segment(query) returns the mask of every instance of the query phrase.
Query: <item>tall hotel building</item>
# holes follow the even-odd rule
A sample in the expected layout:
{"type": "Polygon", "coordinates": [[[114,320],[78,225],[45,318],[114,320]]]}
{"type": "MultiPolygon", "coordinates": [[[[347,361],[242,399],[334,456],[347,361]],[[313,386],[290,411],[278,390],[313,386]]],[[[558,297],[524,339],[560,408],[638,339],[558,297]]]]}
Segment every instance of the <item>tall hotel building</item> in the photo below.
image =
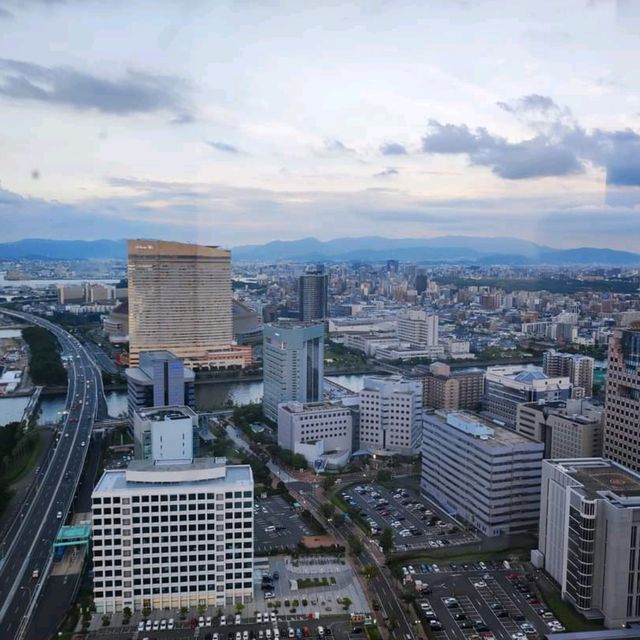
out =
{"type": "Polygon", "coordinates": [[[606,384],[604,447],[604,456],[636,471],[640,469],[640,330],[619,330],[609,339],[608,364],[606,384]]]}
{"type": "Polygon", "coordinates": [[[130,361],[132,367],[138,366],[141,352],[147,351],[168,350],[191,367],[215,368],[233,366],[244,366],[251,363],[251,347],[232,345],[231,252],[216,247],[157,240],[129,240],[128,245],[128,270],[130,361]]]}
{"type": "Polygon", "coordinates": [[[145,609],[176,609],[181,607],[220,606],[251,601],[253,592],[253,554],[254,536],[253,513],[254,482],[250,465],[227,466],[224,459],[203,458],[193,461],[176,461],[166,462],[139,460],[131,462],[126,470],[106,470],[92,493],[94,600],[98,614],[112,613],[128,607],[133,611],[145,609]]]}

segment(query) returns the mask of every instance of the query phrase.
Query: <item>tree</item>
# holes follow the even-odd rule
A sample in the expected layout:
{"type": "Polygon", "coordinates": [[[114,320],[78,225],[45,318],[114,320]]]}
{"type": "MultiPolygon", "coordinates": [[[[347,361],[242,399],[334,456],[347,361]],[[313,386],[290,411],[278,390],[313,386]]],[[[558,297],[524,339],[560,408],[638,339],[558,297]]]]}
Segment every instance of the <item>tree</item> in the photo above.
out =
{"type": "Polygon", "coordinates": [[[291,458],[291,465],[296,469],[300,469],[305,470],[309,467],[306,458],[302,454],[294,453],[291,458]]]}
{"type": "Polygon", "coordinates": [[[239,614],[244,610],[245,606],[243,603],[239,602],[235,605],[236,612],[239,614]]]}
{"type": "Polygon", "coordinates": [[[142,611],[142,614],[143,618],[147,618],[149,617],[151,613],[151,609],[148,607],[144,607],[142,611]]]}
{"type": "Polygon", "coordinates": [[[180,608],[179,613],[179,618],[182,620],[186,619],[186,617],[188,613],[189,609],[185,606],[184,606],[180,608]]]}
{"type": "Polygon", "coordinates": [[[365,578],[369,581],[376,577],[379,573],[379,568],[375,565],[366,565],[363,570],[363,574],[365,578]]]}
{"type": "Polygon", "coordinates": [[[320,507],[320,512],[328,519],[332,519],[335,514],[336,508],[334,504],[329,502],[324,502],[320,507]]]}
{"type": "Polygon", "coordinates": [[[354,535],[348,536],[348,543],[351,551],[353,555],[358,556],[363,550],[363,546],[360,538],[354,535]]]}
{"type": "Polygon", "coordinates": [[[128,607],[124,607],[123,612],[123,617],[126,619],[130,619],[132,615],[132,611],[131,611],[130,607],[126,606],[128,607]]]}
{"type": "Polygon", "coordinates": [[[346,597],[342,598],[342,606],[345,611],[348,611],[352,603],[352,601],[349,597],[346,597]]]}
{"type": "Polygon", "coordinates": [[[382,532],[380,540],[380,545],[384,553],[387,554],[391,552],[394,546],[393,541],[393,533],[391,527],[385,527],[382,532]]]}
{"type": "Polygon", "coordinates": [[[206,610],[206,605],[203,604],[199,604],[197,609],[200,616],[204,615],[204,614],[206,610]]]}
{"type": "Polygon", "coordinates": [[[381,469],[377,472],[376,479],[379,482],[388,482],[392,480],[392,476],[390,471],[383,469],[381,469]]]}
{"type": "Polygon", "coordinates": [[[321,481],[321,485],[322,489],[326,492],[331,490],[335,484],[336,480],[335,476],[324,476],[321,481]]]}

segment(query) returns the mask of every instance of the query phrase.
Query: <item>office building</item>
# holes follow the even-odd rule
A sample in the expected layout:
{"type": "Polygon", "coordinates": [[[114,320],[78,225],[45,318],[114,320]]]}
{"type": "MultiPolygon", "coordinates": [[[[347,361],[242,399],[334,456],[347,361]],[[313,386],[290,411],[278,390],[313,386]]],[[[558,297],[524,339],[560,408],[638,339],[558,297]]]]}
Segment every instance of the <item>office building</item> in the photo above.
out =
{"type": "Polygon", "coordinates": [[[475,414],[464,412],[437,412],[424,414],[422,445],[422,463],[421,490],[441,505],[445,511],[463,519],[486,536],[508,535],[535,530],[539,517],[541,470],[544,446],[509,429],[497,426],[475,414]]]}
{"type": "Polygon", "coordinates": [[[105,471],[92,492],[93,597],[97,612],[101,614],[121,612],[127,607],[133,611],[170,609],[177,610],[182,607],[221,606],[251,601],[253,592],[253,560],[254,532],[253,527],[254,485],[251,467],[226,465],[225,459],[202,458],[193,462],[165,464],[148,460],[131,462],[126,470],[117,469],[105,471]]]}
{"type": "Polygon", "coordinates": [[[314,470],[323,472],[327,467],[335,468],[344,466],[348,461],[352,450],[353,430],[353,411],[340,403],[319,402],[313,403],[288,402],[280,404],[278,408],[278,445],[284,449],[303,455],[314,470]]]}
{"type": "Polygon", "coordinates": [[[169,350],[184,361],[187,366],[194,368],[213,368],[244,367],[251,363],[251,347],[232,345],[231,252],[216,247],[157,240],[129,240],[128,245],[128,269],[130,366],[138,366],[141,351],[169,350]]]}
{"type": "Polygon", "coordinates": [[[328,317],[328,274],[326,274],[323,266],[320,265],[315,268],[307,269],[304,274],[299,277],[299,319],[304,322],[323,321],[328,317]]]}
{"type": "Polygon", "coordinates": [[[399,312],[397,318],[397,333],[399,341],[422,347],[433,347],[438,345],[438,315],[428,315],[423,309],[407,309],[399,312]]]}
{"type": "Polygon", "coordinates": [[[584,389],[584,395],[588,397],[592,395],[594,364],[595,362],[593,358],[579,354],[566,353],[550,350],[543,353],[543,372],[550,377],[569,377],[571,383],[574,387],[578,387],[584,389]]]}
{"type": "Polygon", "coordinates": [[[524,402],[531,402],[541,400],[550,401],[565,400],[571,398],[571,384],[568,377],[548,377],[539,367],[514,365],[516,366],[496,366],[487,368],[485,375],[485,388],[482,403],[482,409],[491,417],[502,422],[509,427],[515,427],[517,415],[517,405],[524,402]]]}
{"type": "Polygon", "coordinates": [[[359,392],[360,404],[360,438],[359,447],[374,453],[386,454],[395,453],[407,455],[413,455],[419,452],[421,433],[422,411],[422,386],[419,381],[405,379],[400,376],[379,377],[370,375],[364,379],[363,389],[359,392]]]}
{"type": "Polygon", "coordinates": [[[116,344],[128,343],[129,339],[128,310],[128,299],[125,300],[113,307],[108,316],[102,317],[103,329],[111,343],[116,344]]]}
{"type": "Polygon", "coordinates": [[[126,369],[128,397],[128,413],[130,422],[132,426],[134,412],[139,409],[147,407],[175,405],[184,405],[195,408],[195,375],[193,371],[184,366],[181,360],[169,351],[147,351],[140,354],[139,367],[131,367],[126,369]]]}
{"type": "Polygon", "coordinates": [[[538,549],[532,553],[532,560],[536,566],[543,568],[560,585],[562,596],[588,619],[602,619],[608,628],[622,628],[626,623],[640,623],[640,475],[610,460],[600,458],[545,460],[542,467],[542,483],[538,549]]]}
{"type": "Polygon", "coordinates": [[[278,405],[283,402],[297,401],[302,403],[317,402],[323,399],[324,354],[324,325],[316,323],[304,323],[294,321],[274,323],[263,327],[263,378],[264,382],[263,401],[264,416],[275,423],[278,418],[278,405]]]}
{"type": "Polygon", "coordinates": [[[640,330],[616,330],[609,342],[606,383],[604,456],[622,464],[636,471],[640,470],[640,400],[640,330]]]}
{"type": "Polygon", "coordinates": [[[604,413],[602,408],[594,405],[586,399],[577,400],[571,399],[562,401],[538,402],[518,404],[515,431],[545,444],[545,458],[569,458],[598,457],[602,455],[604,420],[604,413]]]}
{"type": "Polygon", "coordinates": [[[134,452],[137,459],[143,460],[148,459],[162,462],[167,461],[190,461],[194,456],[194,434],[197,430],[198,424],[197,414],[187,406],[159,406],[136,410],[133,415],[134,452]]]}
{"type": "Polygon", "coordinates": [[[437,362],[430,365],[428,372],[421,380],[423,387],[423,407],[449,411],[466,410],[479,410],[484,388],[484,372],[479,369],[471,369],[452,371],[448,365],[444,363],[437,362]]]}

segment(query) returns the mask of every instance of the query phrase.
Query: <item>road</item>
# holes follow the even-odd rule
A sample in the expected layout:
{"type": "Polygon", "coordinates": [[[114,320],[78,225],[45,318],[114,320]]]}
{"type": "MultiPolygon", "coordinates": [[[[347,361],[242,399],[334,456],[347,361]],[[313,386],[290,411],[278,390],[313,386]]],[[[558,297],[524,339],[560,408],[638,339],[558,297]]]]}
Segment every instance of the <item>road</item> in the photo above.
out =
{"type": "Polygon", "coordinates": [[[50,462],[44,473],[35,496],[24,513],[20,527],[14,538],[7,543],[0,574],[0,639],[11,640],[24,637],[41,588],[46,580],[51,558],[53,542],[60,527],[67,518],[83,467],[98,406],[98,393],[102,395],[102,380],[94,362],[78,340],[53,323],[33,315],[19,312],[0,310],[4,314],[24,320],[47,329],[55,335],[60,343],[63,356],[69,357],[66,409],[67,413],[50,462]],[[32,577],[34,571],[38,571],[39,578],[32,577]]]}

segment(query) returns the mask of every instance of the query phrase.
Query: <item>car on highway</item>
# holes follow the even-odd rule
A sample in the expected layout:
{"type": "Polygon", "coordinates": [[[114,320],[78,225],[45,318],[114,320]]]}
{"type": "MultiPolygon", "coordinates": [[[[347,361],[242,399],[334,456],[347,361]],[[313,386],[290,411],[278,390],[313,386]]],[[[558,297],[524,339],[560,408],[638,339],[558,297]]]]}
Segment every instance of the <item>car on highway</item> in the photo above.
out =
{"type": "Polygon", "coordinates": [[[63,512],[59,511],[57,513],[57,519],[61,519],[62,517],[62,513],[63,512]]]}

